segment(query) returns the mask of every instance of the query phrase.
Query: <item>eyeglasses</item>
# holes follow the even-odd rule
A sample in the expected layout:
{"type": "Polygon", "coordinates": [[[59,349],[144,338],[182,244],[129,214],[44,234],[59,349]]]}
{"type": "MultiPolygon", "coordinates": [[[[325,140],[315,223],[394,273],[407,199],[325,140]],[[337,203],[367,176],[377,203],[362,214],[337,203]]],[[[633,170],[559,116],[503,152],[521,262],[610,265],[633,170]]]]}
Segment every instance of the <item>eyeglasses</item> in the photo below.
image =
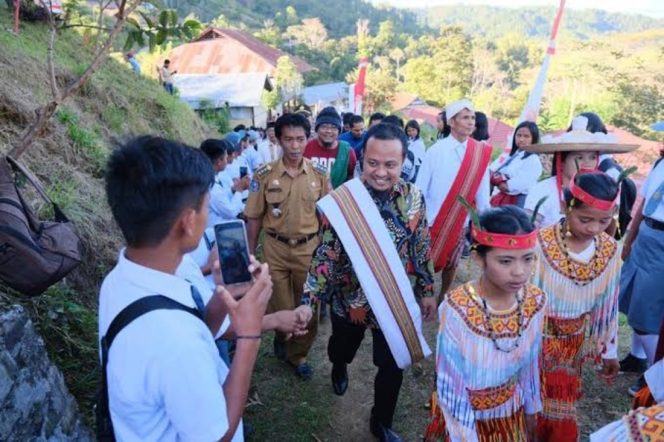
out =
{"type": "Polygon", "coordinates": [[[338,131],[338,127],[334,125],[330,124],[321,124],[318,128],[319,130],[326,131],[338,131]]]}

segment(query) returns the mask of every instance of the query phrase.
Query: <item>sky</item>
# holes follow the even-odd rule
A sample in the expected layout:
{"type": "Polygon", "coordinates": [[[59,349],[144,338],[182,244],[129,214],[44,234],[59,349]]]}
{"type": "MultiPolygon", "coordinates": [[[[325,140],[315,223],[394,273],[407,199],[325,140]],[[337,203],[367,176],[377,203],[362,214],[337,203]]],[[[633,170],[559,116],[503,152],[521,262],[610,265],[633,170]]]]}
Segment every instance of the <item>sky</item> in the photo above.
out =
{"type": "MultiPolygon", "coordinates": [[[[566,0],[566,8],[583,9],[591,8],[598,9],[602,9],[613,12],[630,13],[638,13],[657,18],[664,18],[664,0],[603,0],[599,2],[596,0],[566,0]]],[[[372,0],[373,4],[384,3],[399,7],[413,7],[417,8],[431,6],[458,4],[488,4],[499,7],[542,6],[558,6],[559,0],[372,0]]]]}

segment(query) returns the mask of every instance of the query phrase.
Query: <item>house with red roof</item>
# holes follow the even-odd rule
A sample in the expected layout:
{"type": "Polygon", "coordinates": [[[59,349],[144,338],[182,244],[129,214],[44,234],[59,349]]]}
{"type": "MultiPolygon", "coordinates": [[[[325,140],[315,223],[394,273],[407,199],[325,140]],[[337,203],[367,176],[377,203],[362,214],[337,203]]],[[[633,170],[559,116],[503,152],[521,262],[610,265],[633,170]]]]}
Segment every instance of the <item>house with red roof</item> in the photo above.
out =
{"type": "Polygon", "coordinates": [[[196,110],[201,110],[203,105],[218,109],[225,109],[229,112],[231,126],[242,123],[246,125],[265,126],[268,118],[267,110],[261,105],[261,95],[264,90],[271,90],[278,59],[283,56],[288,56],[301,74],[315,69],[301,59],[283,52],[264,43],[247,33],[239,30],[210,27],[205,30],[193,41],[174,48],[169,55],[171,69],[178,72],[174,77],[174,83],[179,92],[180,98],[196,110]]]}
{"type": "Polygon", "coordinates": [[[278,59],[282,56],[288,56],[293,62],[301,74],[314,70],[312,66],[297,57],[285,53],[262,42],[251,35],[243,31],[232,29],[210,27],[205,30],[194,41],[175,47],[169,55],[171,66],[181,74],[233,74],[264,73],[273,78],[278,59]]]}

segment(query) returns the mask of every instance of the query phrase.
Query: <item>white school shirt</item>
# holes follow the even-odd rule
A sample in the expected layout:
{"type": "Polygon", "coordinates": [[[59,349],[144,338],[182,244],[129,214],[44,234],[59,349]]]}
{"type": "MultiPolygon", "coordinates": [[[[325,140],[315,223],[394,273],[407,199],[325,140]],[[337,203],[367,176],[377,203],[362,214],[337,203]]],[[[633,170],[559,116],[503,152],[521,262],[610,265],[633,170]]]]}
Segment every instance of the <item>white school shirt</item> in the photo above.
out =
{"type": "MultiPolygon", "coordinates": [[[[107,368],[110,411],[116,437],[120,441],[218,441],[229,429],[223,385],[228,375],[228,369],[220,357],[212,335],[204,322],[187,312],[176,310],[156,310],[141,316],[128,325],[118,334],[109,351],[107,368]]],[[[142,266],[127,260],[122,249],[118,262],[102,283],[99,301],[99,337],[104,336],[113,318],[124,308],[137,299],[159,293],[191,308],[196,307],[191,294],[191,284],[179,277],[142,266]]],[[[232,440],[238,442],[243,440],[242,432],[237,430],[232,440]]]]}
{"type": "Polygon", "coordinates": [[[210,190],[209,211],[207,226],[209,228],[225,220],[234,220],[244,210],[244,206],[242,192],[233,192],[231,188],[228,184],[227,178],[223,177],[218,174],[210,190]]]}
{"type": "Polygon", "coordinates": [[[258,146],[258,152],[262,161],[262,164],[270,163],[275,161],[281,159],[283,152],[281,146],[277,143],[273,144],[267,139],[262,143],[258,146]]]}
{"type": "MultiPolygon", "coordinates": [[[[423,192],[425,199],[428,223],[432,226],[439,210],[448,194],[459,171],[467,146],[467,141],[461,143],[451,135],[446,138],[439,140],[427,150],[421,167],[416,180],[416,184],[423,192]]],[[[484,173],[476,195],[476,207],[479,212],[490,207],[489,183],[489,172],[488,167],[484,173]]]]}
{"type": "Polygon", "coordinates": [[[529,192],[525,202],[524,208],[532,212],[535,208],[540,199],[546,196],[547,198],[539,209],[538,216],[543,217],[539,227],[543,228],[555,224],[563,218],[564,214],[561,210],[561,205],[557,186],[556,177],[553,176],[537,183],[529,192]]]}
{"type": "MultiPolygon", "coordinates": [[[[528,194],[531,188],[535,186],[542,172],[542,164],[537,154],[532,154],[525,158],[526,151],[518,151],[515,155],[514,159],[506,166],[500,169],[501,165],[506,163],[510,159],[509,154],[503,155],[493,162],[489,168],[492,173],[496,172],[508,178],[506,183],[508,188],[508,194],[513,195],[528,194]]],[[[500,192],[496,187],[496,193],[500,192]]]]}
{"type": "MultiPolygon", "coordinates": [[[[190,254],[184,255],[180,264],[176,270],[176,275],[196,287],[205,305],[208,304],[214,292],[214,284],[210,284],[207,277],[204,276],[200,268],[194,259],[190,254]]],[[[219,329],[215,334],[215,339],[218,339],[225,334],[230,326],[230,316],[227,314],[219,329]]]]}
{"type": "MultiPolygon", "coordinates": [[[[642,188],[642,194],[645,198],[644,205],[644,210],[645,210],[647,203],[664,181],[664,160],[661,160],[656,166],[652,168],[642,188]]],[[[664,222],[664,199],[663,197],[654,213],[647,216],[661,222],[664,222]]]]}
{"type": "Polygon", "coordinates": [[[248,167],[248,174],[252,175],[255,170],[262,164],[262,159],[256,148],[252,145],[248,146],[242,153],[240,157],[244,159],[248,167]]]}

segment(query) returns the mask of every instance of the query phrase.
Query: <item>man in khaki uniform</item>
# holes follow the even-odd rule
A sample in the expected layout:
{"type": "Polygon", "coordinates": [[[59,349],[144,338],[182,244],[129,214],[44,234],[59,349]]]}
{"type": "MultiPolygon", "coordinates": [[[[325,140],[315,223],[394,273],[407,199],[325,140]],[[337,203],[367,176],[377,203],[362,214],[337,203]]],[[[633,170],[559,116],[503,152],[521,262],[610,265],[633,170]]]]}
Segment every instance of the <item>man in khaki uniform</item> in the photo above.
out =
{"type": "MultiPolygon", "coordinates": [[[[326,168],[316,166],[302,156],[310,133],[310,124],[303,116],[296,114],[285,114],[276,121],[275,134],[283,150],[283,157],[279,160],[261,166],[254,173],[244,213],[247,219],[247,229],[250,252],[254,253],[261,228],[265,231],[263,248],[264,260],[268,263],[273,283],[273,293],[269,306],[270,312],[286,309],[291,310],[300,305],[300,300],[313,252],[318,244],[319,220],[316,213],[316,202],[328,192],[329,188],[326,168]]],[[[304,379],[311,378],[313,371],[306,358],[315,337],[318,324],[313,319],[308,325],[308,334],[288,340],[286,336],[278,332],[275,337],[274,350],[277,357],[294,365],[296,375],[304,379]]]]}

